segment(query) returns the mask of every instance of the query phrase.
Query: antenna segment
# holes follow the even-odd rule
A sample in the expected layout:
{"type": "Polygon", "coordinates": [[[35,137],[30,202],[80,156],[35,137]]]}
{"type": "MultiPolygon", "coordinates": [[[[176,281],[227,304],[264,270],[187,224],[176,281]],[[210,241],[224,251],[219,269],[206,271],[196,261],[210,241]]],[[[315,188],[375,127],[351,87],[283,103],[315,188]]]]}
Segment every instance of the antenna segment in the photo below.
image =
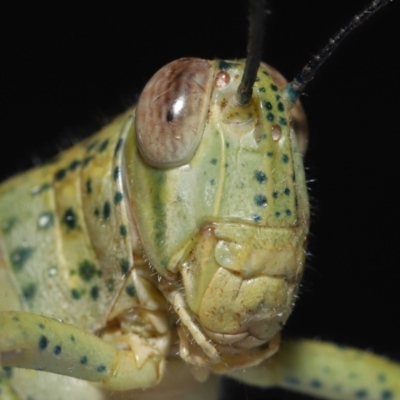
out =
{"type": "Polygon", "coordinates": [[[264,33],[265,3],[265,0],[249,0],[249,20],[250,24],[249,29],[249,36],[247,50],[247,55],[245,67],[241,82],[237,90],[236,101],[241,105],[245,105],[249,103],[252,93],[253,87],[261,60],[262,48],[264,33]]]}
{"type": "Polygon", "coordinates": [[[330,56],[340,43],[354,30],[361,25],[382,7],[388,4],[391,0],[374,0],[371,4],[366,7],[363,11],[358,14],[344,27],[338,31],[335,35],[330,38],[328,42],[305,66],[302,70],[288,85],[284,90],[284,98],[292,103],[297,100],[304,91],[305,88],[314,77],[317,71],[330,56]]]}

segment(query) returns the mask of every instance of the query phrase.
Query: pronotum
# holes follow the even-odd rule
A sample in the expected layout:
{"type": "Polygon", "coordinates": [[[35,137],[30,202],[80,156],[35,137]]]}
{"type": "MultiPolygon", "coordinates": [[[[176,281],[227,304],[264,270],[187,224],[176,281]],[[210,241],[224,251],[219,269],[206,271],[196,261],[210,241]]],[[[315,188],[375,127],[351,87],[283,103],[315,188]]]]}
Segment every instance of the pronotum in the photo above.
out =
{"type": "MultiPolygon", "coordinates": [[[[354,34],[323,70],[308,91],[309,97],[304,100],[311,126],[311,171],[308,178],[317,177],[319,183],[310,185],[317,199],[315,213],[326,229],[315,227],[314,247],[311,251],[316,257],[309,262],[308,274],[302,292],[302,297],[287,329],[292,335],[313,337],[317,335],[323,339],[365,348],[394,357],[399,356],[396,331],[392,326],[393,306],[398,298],[393,252],[395,235],[390,235],[398,218],[393,197],[396,185],[393,148],[390,141],[396,106],[393,48],[394,30],[389,18],[394,18],[397,3],[368,23],[363,32],[354,34]],[[354,70],[354,58],[364,56],[354,70]],[[345,209],[350,204],[355,213],[345,209]],[[350,118],[344,117],[350,108],[350,118]]],[[[212,36],[199,40],[198,30],[186,43],[180,43],[182,32],[193,32],[193,20],[185,27],[178,17],[179,9],[160,9],[160,21],[152,20],[157,28],[143,39],[139,40],[149,27],[148,23],[138,28],[139,21],[134,21],[138,33],[123,31],[126,42],[114,43],[111,49],[104,48],[110,38],[109,32],[100,40],[102,31],[85,38],[87,27],[82,34],[72,31],[87,47],[81,52],[91,55],[97,51],[103,53],[96,59],[101,65],[108,56],[119,69],[116,73],[125,86],[137,85],[137,91],[160,65],[183,55],[201,56],[205,58],[242,56],[243,44],[238,46],[239,35],[228,20],[235,10],[217,10],[204,4],[198,18],[199,22],[208,20],[204,33],[212,36]],[[175,37],[166,37],[174,24],[179,19],[180,26],[175,37]],[[149,61],[154,52],[166,54],[161,61],[149,61]],[[211,26],[218,27],[217,34],[210,34],[211,26]],[[204,42],[208,50],[203,50],[198,41],[204,42]],[[226,45],[221,43],[224,34],[227,38],[226,45]],[[169,46],[160,46],[160,41],[165,41],[169,46]],[[126,70],[126,75],[122,77],[121,69],[126,70]],[[141,71],[142,64],[146,66],[146,71],[141,71]]],[[[6,102],[24,104],[27,77],[36,82],[25,106],[21,105],[14,117],[7,111],[4,119],[11,122],[4,132],[22,132],[21,136],[30,142],[38,140],[42,130],[59,131],[72,111],[76,98],[89,91],[85,86],[63,105],[55,96],[54,82],[48,84],[50,91],[43,95],[40,75],[37,71],[37,58],[43,47],[53,49],[38,69],[61,77],[60,66],[49,63],[70,58],[71,36],[60,40],[57,29],[67,31],[67,26],[80,24],[65,16],[65,25],[55,17],[54,27],[40,26],[40,10],[17,9],[18,18],[11,33],[9,58],[13,63],[14,74],[5,74],[3,79],[12,83],[6,102]],[[54,120],[57,109],[66,109],[66,116],[57,117],[61,124],[56,127],[47,122],[48,113],[54,120]],[[26,16],[36,29],[21,22],[26,16]],[[33,109],[38,116],[35,127],[35,118],[29,114],[33,109]],[[53,37],[40,42],[44,33],[53,37]],[[45,97],[44,104],[37,106],[41,96],[45,97]]],[[[272,5],[273,15],[268,21],[267,48],[263,57],[290,77],[295,73],[313,51],[321,45],[326,37],[360,8],[361,4],[348,5],[335,2],[328,11],[303,3],[300,8],[307,10],[303,17],[295,5],[285,2],[283,11],[272,5]],[[303,32],[310,28],[312,33],[299,45],[303,32]],[[315,32],[323,40],[315,41],[315,32]]],[[[93,79],[98,89],[101,81],[110,81],[109,77],[94,77],[93,67],[81,59],[74,68],[89,71],[85,80],[93,79]]],[[[116,19],[115,27],[108,31],[127,30],[129,19],[124,20],[122,15],[108,16],[108,20],[116,19]]],[[[22,168],[24,163],[6,161],[2,173],[11,167],[22,168]]],[[[236,24],[243,24],[243,38],[246,29],[242,21],[246,10],[242,7],[236,24]]],[[[21,159],[22,144],[19,136],[15,158],[21,159]]],[[[99,105],[85,111],[86,116],[108,106],[99,105]]],[[[106,10],[103,15],[90,15],[90,21],[104,21],[106,10]]],[[[69,120],[66,125],[75,125],[79,122],[69,120]]],[[[128,93],[124,86],[118,93],[128,93]]],[[[35,150],[40,149],[41,144],[35,144],[35,150]]],[[[118,95],[106,94],[112,99],[118,95]]],[[[74,53],[77,60],[82,55],[74,53]]],[[[248,389],[243,389],[243,399],[248,389]]]]}

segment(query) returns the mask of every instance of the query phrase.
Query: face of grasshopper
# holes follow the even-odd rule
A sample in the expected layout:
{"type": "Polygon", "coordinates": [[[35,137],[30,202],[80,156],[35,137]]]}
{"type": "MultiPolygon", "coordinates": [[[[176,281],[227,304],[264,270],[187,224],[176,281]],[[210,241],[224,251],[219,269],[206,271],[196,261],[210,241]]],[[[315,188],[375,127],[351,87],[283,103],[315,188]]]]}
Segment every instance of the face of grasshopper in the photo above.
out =
{"type": "Polygon", "coordinates": [[[186,301],[196,320],[208,337],[221,345],[240,348],[252,348],[268,341],[281,329],[291,311],[303,269],[305,240],[308,228],[309,211],[302,159],[294,126],[301,130],[306,121],[299,104],[290,113],[289,106],[282,98],[281,91],[286,82],[278,72],[265,65],[260,68],[250,103],[245,106],[237,106],[235,96],[244,68],[243,62],[208,61],[197,59],[181,59],[162,68],[150,81],[140,97],[136,112],[136,130],[125,152],[131,202],[145,252],[150,262],[160,274],[184,290],[186,301]]]}
{"type": "MultiPolygon", "coordinates": [[[[398,290],[394,288],[398,281],[395,277],[399,270],[392,255],[396,246],[390,244],[389,224],[396,225],[396,197],[393,193],[396,146],[388,146],[389,133],[394,131],[393,108],[398,102],[390,98],[396,96],[395,85],[398,68],[394,67],[393,51],[396,25],[389,20],[397,14],[389,11],[381,20],[385,23],[379,27],[371,25],[373,34],[368,41],[368,30],[352,39],[353,48],[330,63],[332,70],[325,69],[309,98],[310,116],[314,123],[314,148],[319,171],[312,170],[311,177],[320,174],[317,180],[324,187],[317,194],[321,218],[327,230],[313,229],[320,238],[318,249],[314,249],[321,264],[320,268],[313,263],[312,278],[314,284],[311,291],[304,291],[303,306],[297,313],[297,335],[314,336],[316,332],[323,337],[335,338],[338,343],[353,343],[365,348],[373,344],[375,351],[393,355],[398,347],[398,340],[392,329],[393,309],[397,301],[398,290]],[[349,296],[337,296],[338,288],[349,296]]],[[[84,41],[80,38],[72,47],[70,37],[66,40],[59,40],[50,53],[46,45],[38,46],[38,37],[49,37],[48,33],[35,35],[39,26],[48,27],[37,22],[44,13],[36,7],[37,16],[27,13],[29,21],[34,21],[35,30],[27,23],[21,24],[22,13],[17,12],[19,21],[11,26],[21,32],[23,39],[17,47],[10,39],[11,56],[8,61],[14,59],[16,47],[23,55],[20,65],[27,66],[23,74],[13,66],[18,82],[26,78],[23,84],[15,85],[16,80],[4,74],[7,83],[11,85],[10,95],[5,97],[16,112],[14,118],[8,109],[2,122],[9,120],[11,125],[4,130],[8,140],[17,139],[14,146],[7,145],[7,152],[13,148],[17,158],[25,141],[18,135],[7,135],[16,130],[16,120],[18,132],[33,132],[35,140],[46,128],[52,133],[65,125],[65,119],[75,113],[71,108],[77,102],[69,100],[62,108],[54,98],[54,84],[50,80],[46,66],[58,58],[61,64],[52,69],[59,70],[67,65],[63,57],[53,53],[59,51],[63,55],[63,43],[76,50],[84,41]],[[34,67],[36,63],[47,77],[40,91],[52,88],[48,97],[52,99],[35,108],[40,101],[35,87],[33,99],[23,94],[31,77],[27,72],[32,70],[35,84],[39,81],[34,67]],[[54,128],[48,116],[61,124],[54,128]],[[54,117],[61,109],[67,110],[64,115],[54,117]],[[37,56],[37,62],[26,62],[27,53],[30,61],[37,56]],[[12,101],[15,92],[19,101],[12,101]]],[[[326,28],[326,34],[338,26],[327,28],[329,20],[338,21],[335,11],[343,15],[346,8],[336,5],[329,12],[329,18],[324,18],[317,4],[312,9],[288,0],[284,6],[282,15],[274,9],[274,20],[284,21],[285,29],[279,29],[279,36],[268,42],[268,59],[273,60],[274,47],[278,48],[282,64],[297,69],[301,62],[296,62],[296,50],[299,54],[320,46],[320,27],[326,28]],[[312,29],[312,34],[304,35],[307,29],[312,29]],[[309,42],[317,37],[318,43],[309,42]],[[285,47],[283,61],[282,42],[285,47]],[[307,37],[301,44],[301,36],[307,37]]],[[[93,66],[89,69],[91,79],[94,66],[105,62],[104,53],[113,53],[115,47],[129,49],[141,42],[144,48],[132,51],[146,60],[159,53],[160,31],[166,43],[178,41],[164,37],[174,30],[169,25],[179,14],[168,4],[173,16],[166,16],[167,9],[160,11],[161,21],[154,22],[156,15],[152,13],[152,22],[156,39],[153,43],[149,42],[151,35],[146,35],[146,40],[131,40],[148,31],[148,19],[143,18],[144,25],[129,23],[132,15],[125,10],[117,17],[111,19],[107,8],[105,17],[94,16],[91,9],[91,19],[117,21],[117,28],[101,29],[107,40],[95,37],[83,54],[88,54],[93,66]],[[93,40],[101,43],[101,55],[97,60],[92,53],[93,40]],[[122,25],[139,31],[127,33],[119,29],[122,25]],[[117,32],[124,32],[114,43],[110,39],[111,35],[117,36],[117,32]],[[125,38],[129,38],[125,46],[120,43],[125,38]],[[143,56],[146,49],[151,53],[143,56]],[[130,20],[123,23],[125,16],[130,20]]],[[[179,46],[165,46],[169,60],[182,54],[235,55],[239,44],[231,37],[222,45],[220,40],[205,40],[196,28],[198,42],[206,46],[208,50],[196,50],[193,35],[188,35],[188,46],[186,50],[179,46]],[[179,54],[170,53],[179,49],[179,54]]],[[[217,25],[219,32],[232,32],[231,18],[221,18],[221,12],[215,12],[215,1],[211,8],[203,5],[197,11],[207,13],[202,17],[197,15],[196,19],[208,21],[204,26],[209,32],[209,26],[217,25]],[[210,22],[214,15],[217,20],[214,24],[210,22]]],[[[112,71],[102,83],[109,82],[116,76],[121,80],[122,71],[113,69],[117,64],[129,71],[124,82],[132,83],[132,70],[138,66],[137,58],[132,57],[134,64],[127,69],[126,63],[113,63],[104,70],[112,71]]],[[[85,24],[74,23],[65,15],[67,29],[59,29],[69,33],[73,26],[85,26],[85,38],[88,33],[85,24]]],[[[183,20],[179,19],[180,32],[189,32],[194,20],[187,18],[188,28],[182,28],[183,20]]],[[[3,156],[2,172],[16,165],[3,156]]],[[[83,87],[79,82],[79,92],[93,92],[93,87],[83,87]]],[[[76,108],[80,111],[96,100],[85,101],[76,108]]],[[[82,61],[82,54],[77,52],[78,65],[88,65],[89,61],[82,61]]],[[[145,75],[144,71],[136,73],[135,81],[145,75]]],[[[108,93],[108,98],[115,99],[117,94],[108,93]]],[[[61,101],[68,98],[62,89],[61,101]]],[[[230,7],[229,14],[233,13],[237,7],[230,7]]],[[[98,100],[99,95],[95,91],[93,97],[98,100]]],[[[46,382],[46,386],[55,389],[51,384],[46,382]]],[[[100,86],[97,79],[94,87],[100,86]]],[[[52,38],[58,32],[51,32],[52,38]]],[[[76,125],[75,121],[67,123],[76,125]]]]}

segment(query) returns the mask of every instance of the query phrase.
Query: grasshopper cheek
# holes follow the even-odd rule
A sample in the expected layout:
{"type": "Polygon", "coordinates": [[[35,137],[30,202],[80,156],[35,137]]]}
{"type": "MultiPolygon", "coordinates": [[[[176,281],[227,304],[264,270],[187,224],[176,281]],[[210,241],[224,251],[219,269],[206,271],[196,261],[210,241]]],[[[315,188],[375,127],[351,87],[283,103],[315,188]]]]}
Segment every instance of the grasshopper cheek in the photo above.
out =
{"type": "MultiPolygon", "coordinates": [[[[308,124],[306,115],[300,101],[296,100],[294,103],[290,103],[289,107],[289,112],[291,127],[296,135],[299,150],[302,156],[304,156],[306,152],[308,143],[308,124]]],[[[284,76],[272,66],[268,64],[262,62],[261,65],[268,71],[272,78],[275,84],[280,91],[284,91],[288,84],[288,83],[284,76]]],[[[275,130],[272,131],[273,136],[277,137],[279,133],[275,130]]]]}

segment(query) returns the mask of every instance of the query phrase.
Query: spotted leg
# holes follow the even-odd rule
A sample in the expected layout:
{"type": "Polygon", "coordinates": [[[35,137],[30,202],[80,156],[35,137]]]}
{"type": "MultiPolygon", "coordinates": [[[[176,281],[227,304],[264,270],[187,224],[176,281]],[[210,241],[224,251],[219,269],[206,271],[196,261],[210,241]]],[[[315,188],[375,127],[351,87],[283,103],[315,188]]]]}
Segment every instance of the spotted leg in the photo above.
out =
{"type": "Polygon", "coordinates": [[[101,382],[106,388],[115,390],[143,389],[155,386],[161,380],[164,370],[164,357],[154,352],[138,367],[135,355],[135,350],[119,350],[99,338],[76,327],[50,318],[23,312],[0,312],[0,365],[46,371],[94,382],[101,382]]]}
{"type": "Polygon", "coordinates": [[[293,340],[283,342],[278,353],[258,366],[242,371],[235,371],[228,375],[247,384],[263,387],[280,387],[312,395],[321,399],[370,400],[400,400],[400,365],[387,359],[364,351],[338,346],[330,343],[308,340],[293,340]]]}

